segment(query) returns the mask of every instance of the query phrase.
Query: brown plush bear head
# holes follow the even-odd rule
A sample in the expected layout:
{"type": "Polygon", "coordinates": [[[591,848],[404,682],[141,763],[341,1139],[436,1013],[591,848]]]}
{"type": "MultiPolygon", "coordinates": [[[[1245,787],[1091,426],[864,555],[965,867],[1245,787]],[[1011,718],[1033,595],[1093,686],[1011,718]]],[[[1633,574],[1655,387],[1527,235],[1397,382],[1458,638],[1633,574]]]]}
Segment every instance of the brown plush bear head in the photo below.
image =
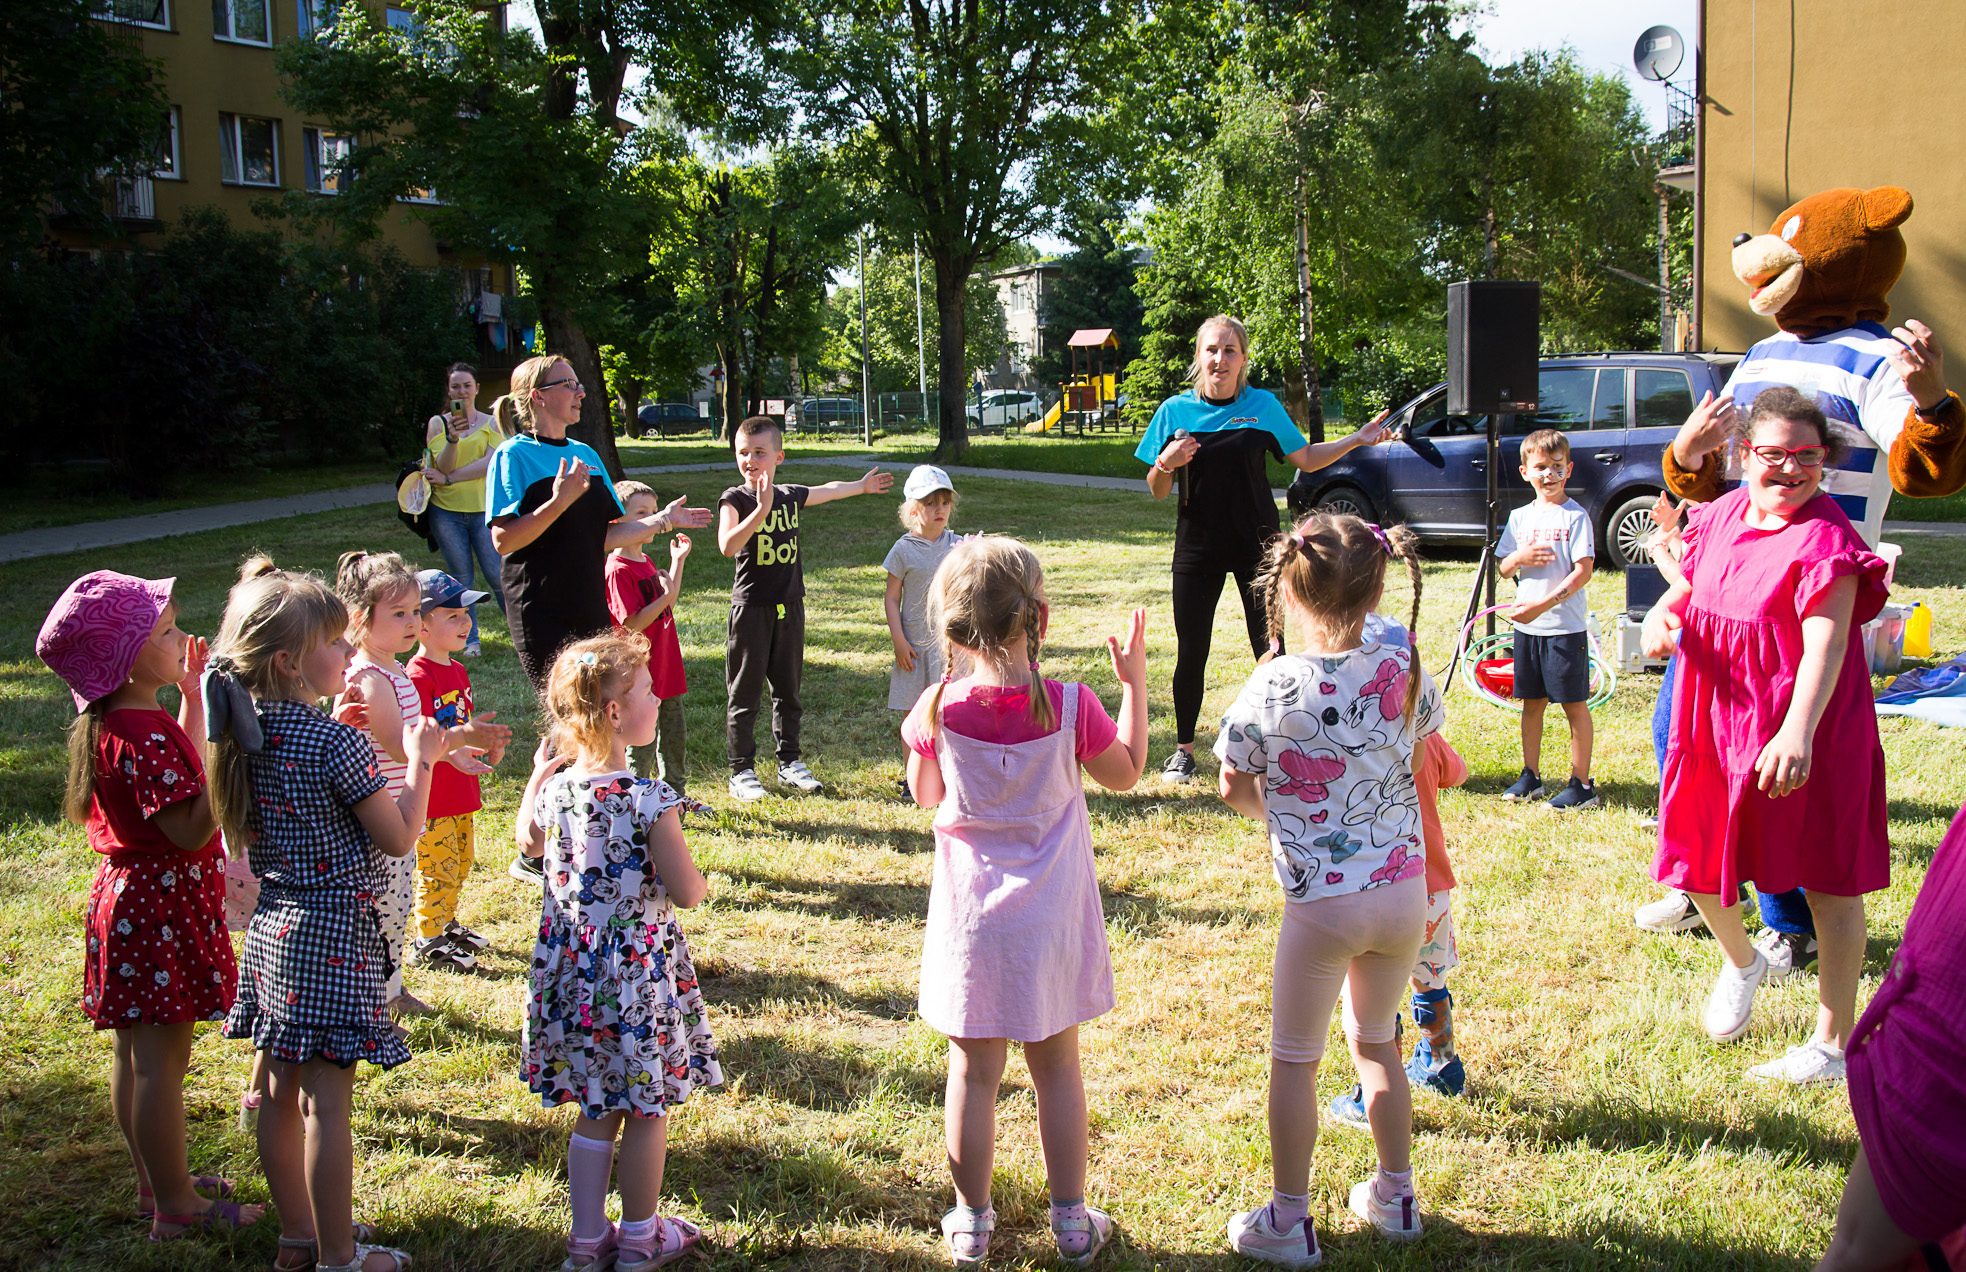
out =
{"type": "Polygon", "coordinates": [[[1737,237],[1731,261],[1734,272],[1750,289],[1749,309],[1760,315],[1774,318],[1781,330],[1804,337],[1847,327],[1863,321],[1881,322],[1889,315],[1888,294],[1901,274],[1907,251],[1898,227],[1912,213],[1912,198],[1905,189],[1887,186],[1866,190],[1838,188],[1811,195],[1778,214],[1767,235],[1737,237]]]}

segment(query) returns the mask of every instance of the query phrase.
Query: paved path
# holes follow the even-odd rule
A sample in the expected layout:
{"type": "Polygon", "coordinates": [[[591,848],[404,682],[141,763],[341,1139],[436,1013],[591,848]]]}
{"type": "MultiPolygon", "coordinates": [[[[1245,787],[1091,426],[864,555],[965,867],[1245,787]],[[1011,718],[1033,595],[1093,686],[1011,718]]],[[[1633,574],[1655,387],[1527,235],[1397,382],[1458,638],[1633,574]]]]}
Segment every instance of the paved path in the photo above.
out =
{"type": "MultiPolygon", "coordinates": [[[[392,504],[396,486],[383,482],[308,494],[208,506],[0,535],[0,562],[50,556],[355,507],[392,504]]],[[[1067,487],[1144,491],[1142,479],[960,466],[944,466],[954,476],[1012,480],[1067,487]]],[[[1966,523],[1886,521],[1885,534],[1899,538],[1966,537],[1966,523]]],[[[867,459],[794,459],[786,464],[851,468],[874,467],[901,473],[913,468],[917,460],[867,459]]],[[[723,471],[731,466],[725,462],[632,467],[624,470],[629,475],[723,471]]],[[[1272,492],[1280,501],[1285,495],[1280,488],[1272,492]]]]}

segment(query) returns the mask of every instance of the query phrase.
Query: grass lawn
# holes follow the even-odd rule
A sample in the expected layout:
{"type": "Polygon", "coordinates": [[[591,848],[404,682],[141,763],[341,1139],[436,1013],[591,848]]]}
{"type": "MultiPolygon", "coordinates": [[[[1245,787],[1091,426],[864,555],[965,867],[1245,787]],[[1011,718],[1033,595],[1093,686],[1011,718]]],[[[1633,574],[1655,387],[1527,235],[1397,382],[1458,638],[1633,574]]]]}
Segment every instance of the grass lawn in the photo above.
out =
{"type": "Polygon", "coordinates": [[[0,510],[0,534],[219,504],[295,495],[395,479],[396,466],[365,462],[265,469],[184,476],[175,480],[167,494],[151,499],[101,489],[101,476],[57,475],[31,489],[9,490],[0,510]]]}
{"type": "MultiPolygon", "coordinates": [[[[1598,774],[1610,806],[1566,817],[1498,802],[1518,763],[1514,717],[1453,692],[1449,731],[1475,775],[1441,804],[1459,875],[1458,1035],[1471,1078],[1466,1100],[1417,1099],[1415,1161],[1428,1238],[1401,1250],[1359,1230],[1343,1199],[1373,1163],[1366,1136],[1330,1129],[1317,1146],[1313,1204],[1332,1268],[1806,1268],[1823,1249],[1856,1136],[1843,1091],[1754,1086],[1743,1070],[1805,1036],[1815,1016],[1813,983],[1766,990],[1745,1041],[1720,1049],[1699,1032],[1698,1012],[1719,957],[1709,939],[1639,934],[1629,910],[1649,897],[1650,841],[1633,824],[1655,793],[1647,724],[1657,678],[1631,677],[1598,719],[1598,774]]],[[[944,1268],[936,1221],[951,1199],[940,1126],[946,1043],[912,1014],[932,860],[931,813],[901,803],[878,562],[897,533],[891,497],[816,509],[808,527],[807,756],[829,791],[735,809],[723,794],[721,673],[729,563],[700,549],[681,610],[694,789],[721,810],[688,837],[712,884],[710,900],[684,916],[730,1082],[676,1113],[664,1207],[705,1222],[712,1245],[700,1268],[944,1268]]],[[[98,566],[177,577],[188,630],[212,632],[235,561],[258,546],[286,565],[326,568],[345,547],[413,547],[392,516],[370,508],[0,568],[0,989],[15,1016],[0,1045],[0,1268],[108,1269],[262,1268],[272,1259],[277,1226],[153,1247],[131,1214],[133,1180],[107,1105],[108,1046],[80,1017],[82,919],[93,856],[58,812],[68,694],[30,653],[45,607],[73,575],[98,566]]],[[[1089,796],[1120,1007],[1082,1032],[1093,1132],[1088,1194],[1122,1225],[1107,1269],[1240,1269],[1221,1236],[1229,1212],[1264,1200],[1270,1183],[1264,1122],[1269,967],[1281,904],[1262,835],[1202,788],[1172,791],[1150,782],[1133,793],[1089,796]]],[[[442,1010],[413,1024],[411,1064],[358,1075],[356,1212],[415,1254],[419,1271],[557,1267],[568,1221],[562,1162],[570,1113],[544,1113],[517,1080],[517,1047],[538,899],[503,874],[521,772],[515,759],[489,783],[462,919],[495,940],[476,979],[412,969],[411,987],[442,1010]]],[[[1168,507],[1122,491],[1053,496],[1013,482],[967,481],[957,522],[1023,533],[1047,563],[1053,619],[1046,669],[1118,698],[1102,643],[1134,605],[1149,607],[1154,763],[1169,749],[1168,507]]],[[[1933,848],[1966,792],[1966,734],[1886,719],[1895,882],[1872,902],[1865,998],[1886,966],[1933,848]]],[[[1013,1059],[1001,1100],[995,1268],[1050,1267],[1034,1101],[1022,1064],[1013,1059]]],[[[201,1028],[187,1089],[193,1168],[237,1177],[246,1201],[266,1199],[252,1141],[232,1127],[248,1052],[201,1028]]],[[[1899,570],[1901,593],[1932,605],[1939,649],[1966,645],[1966,543],[1913,541],[1899,570]]],[[[513,654],[494,613],[474,672],[479,702],[519,729],[512,756],[529,755],[534,728],[513,654]]],[[[1472,565],[1446,554],[1426,570],[1425,662],[1442,667],[1472,565]]],[[[1204,721],[1215,719],[1250,671],[1238,614],[1222,608],[1204,721]]],[[[1326,1100],[1353,1081],[1337,1038],[1319,1081],[1326,1100]]],[[[713,499],[726,477],[704,472],[675,483],[701,503],[713,499]]],[[[1622,602],[1617,576],[1599,576],[1590,599],[1605,614],[1622,602]]]]}

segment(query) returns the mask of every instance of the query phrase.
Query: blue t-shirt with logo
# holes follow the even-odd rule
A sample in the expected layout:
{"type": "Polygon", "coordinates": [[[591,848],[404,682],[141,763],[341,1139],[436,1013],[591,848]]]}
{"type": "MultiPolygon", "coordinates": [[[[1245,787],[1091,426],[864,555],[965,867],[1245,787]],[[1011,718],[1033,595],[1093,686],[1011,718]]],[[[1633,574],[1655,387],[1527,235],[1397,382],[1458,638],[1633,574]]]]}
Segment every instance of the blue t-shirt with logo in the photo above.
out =
{"type": "Polygon", "coordinates": [[[1309,444],[1274,395],[1264,390],[1245,387],[1231,403],[1212,402],[1192,390],[1162,402],[1135,452],[1140,461],[1151,465],[1178,429],[1185,429],[1201,447],[1185,469],[1186,500],[1178,504],[1173,567],[1176,573],[1245,568],[1257,564],[1282,527],[1265,464],[1266,454],[1281,459],[1309,444]]]}

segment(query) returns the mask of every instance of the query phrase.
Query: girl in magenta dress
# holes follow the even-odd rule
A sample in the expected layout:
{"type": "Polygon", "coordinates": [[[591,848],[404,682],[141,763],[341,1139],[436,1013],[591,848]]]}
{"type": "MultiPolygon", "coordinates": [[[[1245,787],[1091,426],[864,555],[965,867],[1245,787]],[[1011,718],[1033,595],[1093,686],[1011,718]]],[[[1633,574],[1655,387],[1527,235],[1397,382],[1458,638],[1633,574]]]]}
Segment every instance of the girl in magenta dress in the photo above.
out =
{"type": "Polygon", "coordinates": [[[942,648],[945,669],[965,659],[970,674],[929,686],[903,725],[910,790],[920,807],[935,807],[936,853],[921,974],[920,1009],[923,1020],[952,1039],[944,1119],[957,1203],[941,1221],[948,1252],[959,1267],[983,1263],[996,1220],[991,1198],[996,1102],[1010,1039],[1021,1041],[1038,1103],[1050,1200],[1050,1226],[1063,1263],[1087,1266],[1111,1236],[1112,1220],[1084,1200],[1088,1128],[1077,1027],[1110,1011],[1116,1002],[1080,768],[1109,789],[1129,790],[1139,779],[1146,757],[1144,610],[1134,610],[1128,641],[1107,640],[1115,673],[1124,688],[1118,727],[1088,687],[1043,679],[1036,660],[1048,619],[1041,567],[1029,548],[1013,539],[983,534],[952,549],[931,584],[929,626],[942,648]]]}
{"type": "Polygon", "coordinates": [[[1791,1084],[1842,1080],[1866,936],[1862,896],[1889,883],[1883,758],[1858,627],[1878,614],[1886,598],[1884,562],[1869,552],[1834,498],[1820,489],[1825,463],[1835,461],[1840,444],[1811,398],[1780,387],[1762,393],[1737,429],[1744,477],[1741,486],[1694,513],[1685,531],[1684,575],[1646,618],[1647,651],[1669,652],[1676,629],[1681,667],[1666,759],[1655,880],[1690,894],[1727,956],[1705,1007],[1705,1028],[1716,1041],[1732,1041],[1746,1032],[1755,991],[1767,974],[1767,961],[1745,936],[1736,886],[1749,881],[1766,893],[1805,888],[1820,941],[1818,1025],[1812,1038],[1749,1074],[1791,1084]]]}

